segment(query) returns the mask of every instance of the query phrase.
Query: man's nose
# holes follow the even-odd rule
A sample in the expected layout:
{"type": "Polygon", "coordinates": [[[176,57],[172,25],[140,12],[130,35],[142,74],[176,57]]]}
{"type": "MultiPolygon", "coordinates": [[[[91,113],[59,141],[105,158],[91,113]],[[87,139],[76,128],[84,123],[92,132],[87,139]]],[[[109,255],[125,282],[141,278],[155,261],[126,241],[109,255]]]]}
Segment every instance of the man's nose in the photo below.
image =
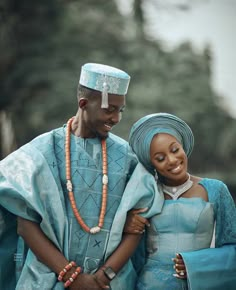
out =
{"type": "Polygon", "coordinates": [[[121,118],[122,117],[120,112],[116,111],[115,110],[112,114],[111,121],[112,119],[112,122],[116,124],[120,122],[121,118]]]}

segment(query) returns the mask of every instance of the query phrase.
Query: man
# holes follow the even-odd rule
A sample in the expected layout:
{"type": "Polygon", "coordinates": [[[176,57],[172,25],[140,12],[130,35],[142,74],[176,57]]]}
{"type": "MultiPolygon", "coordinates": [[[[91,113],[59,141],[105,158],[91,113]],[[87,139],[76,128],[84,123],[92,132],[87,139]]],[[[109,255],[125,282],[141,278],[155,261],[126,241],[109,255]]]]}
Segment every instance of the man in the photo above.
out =
{"type": "Polygon", "coordinates": [[[129,260],[124,272],[120,271],[132,253],[139,240],[138,235],[124,235],[125,242],[105,261],[107,246],[113,219],[123,194],[126,185],[137,163],[136,158],[130,150],[127,142],[110,132],[114,126],[120,122],[122,113],[125,107],[125,99],[130,79],[129,75],[123,71],[106,65],[88,63],[82,67],[78,90],[78,110],[75,116],[68,121],[67,125],[40,136],[11,154],[0,163],[0,195],[1,213],[0,220],[1,224],[0,241],[1,256],[0,289],[16,289],[24,290],[37,289],[63,289],[67,287],[71,289],[107,289],[111,283],[111,289],[132,289],[135,273],[129,260]],[[18,226],[15,217],[18,216],[18,226]],[[16,226],[18,232],[19,238],[16,234],[16,226]],[[16,278],[13,269],[16,268],[16,278]]]}

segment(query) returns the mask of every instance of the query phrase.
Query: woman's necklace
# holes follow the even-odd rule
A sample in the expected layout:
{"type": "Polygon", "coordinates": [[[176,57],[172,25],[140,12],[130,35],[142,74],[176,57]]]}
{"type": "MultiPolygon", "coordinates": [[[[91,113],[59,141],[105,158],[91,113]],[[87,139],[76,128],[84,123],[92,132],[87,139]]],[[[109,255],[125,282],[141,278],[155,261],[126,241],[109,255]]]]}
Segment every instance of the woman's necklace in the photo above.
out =
{"type": "Polygon", "coordinates": [[[102,191],[102,199],[99,220],[98,225],[94,227],[90,228],[86,225],[84,221],[80,215],[78,210],[76,204],[74,196],[72,183],[71,180],[71,170],[70,147],[70,142],[71,124],[74,118],[74,117],[70,119],[69,119],[67,123],[66,138],[65,142],[66,166],[66,173],[67,187],[70,203],[74,214],[78,222],[83,229],[87,232],[94,234],[98,233],[101,229],[103,227],[105,214],[106,213],[107,199],[107,186],[108,182],[107,167],[107,159],[106,144],[106,140],[104,139],[101,140],[102,150],[102,161],[103,165],[102,169],[103,173],[102,184],[103,182],[102,191]]]}
{"type": "Polygon", "coordinates": [[[190,176],[187,172],[188,176],[188,178],[186,182],[178,186],[168,186],[164,184],[162,184],[162,186],[163,192],[167,194],[172,197],[172,199],[176,200],[185,192],[192,187],[194,181],[190,180],[190,176]]]}

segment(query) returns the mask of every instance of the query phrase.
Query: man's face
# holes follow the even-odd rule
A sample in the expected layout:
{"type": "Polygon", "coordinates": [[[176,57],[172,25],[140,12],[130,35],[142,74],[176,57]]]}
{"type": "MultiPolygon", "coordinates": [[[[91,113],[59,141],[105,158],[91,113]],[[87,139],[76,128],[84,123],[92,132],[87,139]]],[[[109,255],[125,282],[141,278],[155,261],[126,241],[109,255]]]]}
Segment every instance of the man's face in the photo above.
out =
{"type": "Polygon", "coordinates": [[[122,113],[125,107],[125,96],[121,95],[109,94],[108,99],[109,107],[104,109],[101,108],[101,93],[97,93],[98,95],[88,100],[86,107],[83,111],[83,119],[82,117],[84,137],[87,138],[91,138],[95,137],[106,138],[108,134],[117,123],[119,123],[122,117],[122,113]]]}

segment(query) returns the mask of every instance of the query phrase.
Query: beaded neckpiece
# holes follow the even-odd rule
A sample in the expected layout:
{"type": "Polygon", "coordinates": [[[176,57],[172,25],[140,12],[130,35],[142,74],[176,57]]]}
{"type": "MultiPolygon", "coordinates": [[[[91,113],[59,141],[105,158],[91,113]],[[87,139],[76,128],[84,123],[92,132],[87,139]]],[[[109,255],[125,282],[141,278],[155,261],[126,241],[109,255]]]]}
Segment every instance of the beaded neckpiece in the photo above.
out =
{"type": "Polygon", "coordinates": [[[168,186],[164,184],[162,184],[162,186],[163,192],[167,194],[172,197],[172,199],[176,200],[185,192],[192,187],[194,181],[190,180],[190,176],[188,173],[188,178],[186,182],[178,186],[168,186]]]}
{"type": "Polygon", "coordinates": [[[102,172],[103,170],[102,187],[102,197],[100,213],[98,224],[97,226],[90,228],[86,225],[79,212],[77,208],[74,196],[72,183],[71,178],[71,170],[70,147],[70,142],[71,124],[74,118],[73,116],[72,118],[68,120],[67,125],[65,145],[66,163],[66,173],[67,187],[70,203],[74,214],[78,222],[83,229],[87,232],[94,234],[98,233],[101,229],[103,227],[105,214],[106,213],[107,199],[107,186],[108,182],[107,169],[107,159],[106,144],[106,140],[104,139],[101,140],[102,150],[102,155],[103,165],[102,172]]]}

